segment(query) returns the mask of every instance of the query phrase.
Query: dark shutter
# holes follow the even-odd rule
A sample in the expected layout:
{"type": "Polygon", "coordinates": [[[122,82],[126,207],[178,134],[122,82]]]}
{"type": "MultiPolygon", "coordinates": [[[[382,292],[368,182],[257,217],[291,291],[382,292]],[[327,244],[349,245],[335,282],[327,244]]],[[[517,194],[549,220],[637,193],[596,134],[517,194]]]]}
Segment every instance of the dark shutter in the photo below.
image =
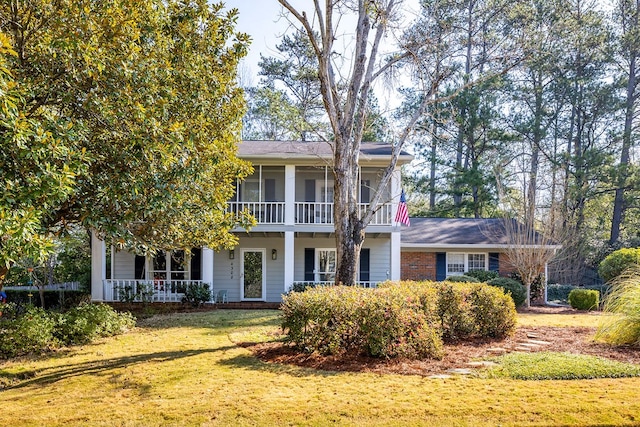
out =
{"type": "Polygon", "coordinates": [[[366,282],[370,281],[370,248],[362,248],[360,255],[360,281],[366,282]]]}
{"type": "Polygon", "coordinates": [[[201,280],[201,266],[202,252],[200,248],[194,248],[191,250],[190,271],[191,280],[201,280]]]}
{"type": "Polygon", "coordinates": [[[361,180],[361,198],[360,203],[369,203],[370,201],[370,180],[361,180]]]}
{"type": "Polygon", "coordinates": [[[265,201],[268,202],[272,202],[276,201],[276,188],[275,179],[265,179],[265,201]]]}
{"type": "Polygon", "coordinates": [[[134,278],[138,280],[142,280],[147,279],[143,276],[145,276],[145,274],[146,256],[135,255],[135,265],[134,270],[135,268],[134,278]]]}
{"type": "Polygon", "coordinates": [[[494,271],[498,272],[499,270],[499,253],[490,253],[488,254],[489,258],[489,271],[494,271]]]}
{"type": "Polygon", "coordinates": [[[305,180],[305,201],[308,202],[315,202],[316,194],[315,196],[315,191],[316,187],[315,180],[305,180]]]}
{"type": "Polygon", "coordinates": [[[304,281],[314,281],[315,279],[314,275],[315,259],[315,248],[305,248],[304,257],[304,281]]]}
{"type": "Polygon", "coordinates": [[[436,253],[436,279],[437,281],[441,281],[446,279],[446,253],[436,253]]]}

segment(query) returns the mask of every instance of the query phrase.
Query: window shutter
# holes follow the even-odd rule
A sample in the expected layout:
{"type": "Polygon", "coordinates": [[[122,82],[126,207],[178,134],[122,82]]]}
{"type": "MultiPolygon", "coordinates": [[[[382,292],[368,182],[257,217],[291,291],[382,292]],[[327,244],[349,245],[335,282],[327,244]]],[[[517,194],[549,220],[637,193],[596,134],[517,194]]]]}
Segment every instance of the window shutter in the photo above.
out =
{"type": "Polygon", "coordinates": [[[369,203],[370,201],[370,180],[361,180],[361,198],[360,203],[369,203]]]}
{"type": "Polygon", "coordinates": [[[276,201],[276,188],[275,179],[265,179],[265,201],[268,202],[272,202],[276,201]]]}
{"type": "Polygon", "coordinates": [[[308,202],[314,202],[316,201],[316,197],[315,193],[316,187],[315,180],[305,180],[305,201],[308,202]]]}
{"type": "Polygon", "coordinates": [[[200,248],[194,248],[191,250],[190,271],[190,280],[201,280],[201,258],[202,258],[201,254],[202,252],[200,248]]]}
{"type": "Polygon", "coordinates": [[[488,267],[489,271],[494,271],[498,272],[499,270],[499,253],[490,253],[488,254],[489,258],[488,263],[489,261],[489,265],[488,267]]]}
{"type": "Polygon", "coordinates": [[[315,259],[315,248],[305,248],[304,257],[304,281],[314,281],[315,279],[314,275],[315,259]]]}
{"type": "Polygon", "coordinates": [[[134,278],[138,280],[145,280],[145,273],[146,257],[144,256],[136,255],[135,258],[135,265],[134,270],[135,268],[134,278]]]}
{"type": "Polygon", "coordinates": [[[366,282],[370,281],[370,248],[362,248],[360,255],[360,281],[366,282]]]}
{"type": "Polygon", "coordinates": [[[437,281],[441,281],[446,279],[446,253],[442,253],[438,252],[440,253],[436,253],[436,279],[437,281]]]}

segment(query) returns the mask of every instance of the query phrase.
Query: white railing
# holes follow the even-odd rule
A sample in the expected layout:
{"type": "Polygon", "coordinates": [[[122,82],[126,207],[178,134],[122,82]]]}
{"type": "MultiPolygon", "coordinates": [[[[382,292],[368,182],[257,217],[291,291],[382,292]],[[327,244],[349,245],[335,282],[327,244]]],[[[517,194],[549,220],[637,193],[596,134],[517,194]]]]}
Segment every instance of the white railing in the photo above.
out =
{"type": "MultiPolygon", "coordinates": [[[[108,279],[103,281],[104,300],[111,302],[181,302],[188,285],[193,284],[202,284],[202,281],[194,280],[144,280],[122,279],[108,279]]],[[[213,302],[214,295],[212,285],[208,284],[212,295],[210,302],[213,302]]]]}
{"type": "Polygon", "coordinates": [[[249,211],[256,219],[259,224],[284,224],[284,212],[285,202],[229,202],[228,205],[227,212],[237,213],[244,210],[249,211]]]}
{"type": "MultiPolygon", "coordinates": [[[[392,204],[383,204],[378,206],[378,210],[374,213],[370,225],[390,225],[392,221],[392,204]]],[[[359,203],[359,210],[361,218],[370,205],[367,203],[359,203]]]]}
{"type": "Polygon", "coordinates": [[[298,224],[333,224],[333,210],[334,208],[333,203],[327,202],[295,202],[296,222],[298,224]]]}
{"type": "MultiPolygon", "coordinates": [[[[292,289],[297,289],[295,288],[301,289],[307,287],[334,286],[335,286],[335,282],[331,281],[294,281],[293,284],[292,289]]],[[[361,281],[356,284],[356,286],[366,288],[376,288],[379,283],[382,283],[378,281],[361,281]]]]}

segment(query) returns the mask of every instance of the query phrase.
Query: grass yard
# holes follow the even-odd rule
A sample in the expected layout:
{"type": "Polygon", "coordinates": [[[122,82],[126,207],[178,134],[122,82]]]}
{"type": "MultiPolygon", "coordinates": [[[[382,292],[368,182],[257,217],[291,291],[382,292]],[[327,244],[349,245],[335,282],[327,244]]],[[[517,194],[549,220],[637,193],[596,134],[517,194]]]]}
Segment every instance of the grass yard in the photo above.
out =
{"type": "MultiPolygon", "coordinates": [[[[71,348],[51,356],[0,362],[0,425],[21,426],[89,425],[94,426],[214,426],[337,425],[360,426],[385,425],[396,426],[419,425],[431,426],[528,425],[640,425],[640,378],[549,381],[530,381],[495,378],[463,377],[432,379],[415,375],[385,375],[366,373],[336,373],[262,362],[237,343],[259,340],[278,331],[278,311],[217,310],[203,313],[166,315],[147,319],[133,332],[92,345],[71,348]]],[[[541,326],[560,322],[554,314],[523,314],[522,322],[541,326]]],[[[569,322],[592,322],[593,314],[576,314],[569,322]]]]}

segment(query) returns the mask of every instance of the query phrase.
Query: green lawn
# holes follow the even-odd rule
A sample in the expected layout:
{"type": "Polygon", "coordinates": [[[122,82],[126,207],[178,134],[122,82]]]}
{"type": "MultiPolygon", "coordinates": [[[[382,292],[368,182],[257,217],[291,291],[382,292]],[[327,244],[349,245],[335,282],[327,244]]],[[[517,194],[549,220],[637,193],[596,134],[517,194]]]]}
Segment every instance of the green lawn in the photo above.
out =
{"type": "MultiPolygon", "coordinates": [[[[15,426],[31,425],[152,426],[304,425],[393,426],[421,425],[430,426],[444,425],[467,426],[490,425],[638,425],[640,421],[640,378],[552,381],[528,381],[458,377],[444,380],[412,376],[322,372],[294,367],[262,363],[236,343],[260,338],[277,329],[278,313],[274,311],[247,311],[219,310],[205,313],[159,316],[148,320],[133,332],[95,344],[72,348],[53,356],[0,363],[0,379],[7,388],[0,392],[0,425],[15,426]]],[[[544,314],[535,323],[544,324],[544,314]]]]}

